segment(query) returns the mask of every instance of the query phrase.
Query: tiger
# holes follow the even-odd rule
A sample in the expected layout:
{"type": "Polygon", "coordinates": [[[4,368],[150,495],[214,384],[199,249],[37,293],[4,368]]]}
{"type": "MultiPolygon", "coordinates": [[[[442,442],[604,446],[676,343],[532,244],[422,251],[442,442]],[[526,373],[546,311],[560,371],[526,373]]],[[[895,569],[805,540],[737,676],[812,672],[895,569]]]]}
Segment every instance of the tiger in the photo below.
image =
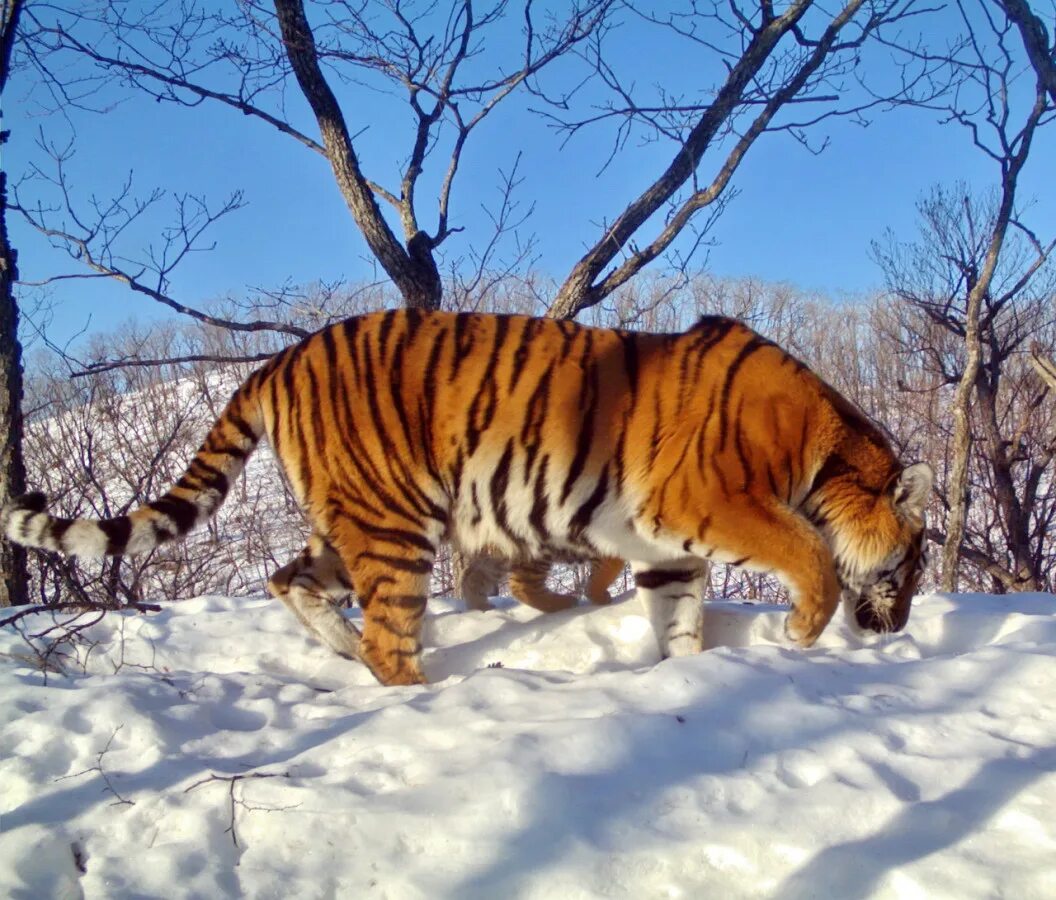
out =
{"type": "Polygon", "coordinates": [[[305,549],[269,579],[269,588],[326,646],[364,664],[382,685],[424,685],[421,633],[436,549],[445,539],[471,554],[490,552],[516,562],[586,558],[626,558],[663,658],[695,654],[703,649],[702,579],[712,561],[774,574],[790,593],[785,638],[801,647],[812,647],[841,603],[852,629],[885,633],[904,629],[923,564],[924,510],[934,478],[928,463],[901,464],[883,430],[798,359],[736,319],[706,315],[683,333],[662,334],[590,327],[571,321],[516,315],[389,309],[334,323],[274,355],[237,389],[179,480],[161,497],[113,519],[69,519],[50,514],[43,494],[29,493],[5,507],[5,532],[16,543],[83,556],[143,553],[186,534],[215,513],[255,448],[266,436],[312,528],[305,549]],[[362,632],[331,601],[354,589],[362,609],[362,632]]]}
{"type": "MultiPolygon", "coordinates": [[[[547,613],[568,609],[576,605],[577,599],[572,595],[553,591],[547,588],[546,581],[552,566],[548,560],[523,562],[510,566],[502,559],[491,555],[478,555],[468,560],[462,575],[460,587],[463,599],[468,609],[483,610],[492,608],[488,598],[497,593],[499,583],[508,571],[510,592],[515,599],[532,608],[547,613]]],[[[612,601],[608,589],[625,567],[625,560],[609,558],[591,561],[584,594],[593,605],[606,605],[612,601]]]]}

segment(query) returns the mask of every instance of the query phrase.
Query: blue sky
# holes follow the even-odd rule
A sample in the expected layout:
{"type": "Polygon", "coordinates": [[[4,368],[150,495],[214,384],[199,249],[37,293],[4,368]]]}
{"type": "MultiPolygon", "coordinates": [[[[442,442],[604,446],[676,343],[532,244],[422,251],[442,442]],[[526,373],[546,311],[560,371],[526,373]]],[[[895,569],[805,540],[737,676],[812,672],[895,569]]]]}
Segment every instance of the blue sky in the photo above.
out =
{"type": "MultiPolygon", "coordinates": [[[[203,306],[212,298],[292,281],[372,278],[365,247],[324,159],[263,124],[209,103],[190,110],[132,97],[104,114],[69,112],[76,129],[76,155],[68,167],[77,202],[112,196],[131,172],[137,193],[144,195],[154,188],[205,195],[216,206],[233,190],[243,190],[247,205],[210,231],[216,250],[195,255],[178,271],[170,293],[188,305],[203,306]]],[[[904,109],[874,115],[868,128],[843,119],[823,123],[813,134],[831,140],[825,152],[814,156],[785,133],[765,135],[754,145],[733,183],[739,193],[713,230],[708,270],[717,276],[753,276],[843,296],[861,296],[882,286],[880,272],[869,256],[869,244],[888,228],[909,239],[915,235],[915,202],[931,185],[963,179],[980,188],[996,183],[997,167],[973,147],[964,128],[939,124],[935,112],[904,109]]],[[[538,238],[539,268],[560,279],[599,234],[599,221],[613,217],[661,172],[673,154],[670,144],[631,142],[606,170],[598,172],[610,144],[603,132],[584,132],[564,145],[519,100],[484,124],[471,141],[455,194],[453,219],[467,230],[450,241],[451,252],[462,252],[487,238],[480,204],[494,202],[499,169],[509,167],[518,148],[524,151],[519,201],[536,208],[526,228],[538,238]]],[[[164,314],[160,307],[113,282],[79,280],[59,283],[48,290],[55,311],[48,334],[60,344],[81,331],[109,330],[132,316],[141,320],[164,314]]],[[[342,88],[340,93],[352,132],[366,129],[356,140],[365,172],[391,188],[408,143],[402,100],[342,88]]],[[[13,133],[2,163],[14,181],[42,156],[34,144],[40,130],[63,144],[70,133],[62,115],[42,115],[31,94],[32,72],[16,71],[4,100],[6,125],[13,133]]],[[[1037,198],[1027,220],[1042,236],[1056,234],[1056,210],[1050,182],[1056,135],[1047,134],[1038,142],[1023,180],[1021,198],[1037,198]]],[[[24,281],[81,269],[12,216],[10,227],[24,281]]],[[[704,88],[708,77],[696,56],[643,52],[628,77],[682,79],[685,87],[704,88]]],[[[288,94],[289,114],[299,127],[316,137],[314,123],[295,87],[288,94]]],[[[155,242],[162,217],[127,235],[130,255],[155,242]]],[[[662,51],[661,46],[635,45],[636,51],[662,51]]],[[[422,224],[431,229],[434,218],[427,211],[422,224]]],[[[707,156],[701,174],[710,178],[707,156]]]]}

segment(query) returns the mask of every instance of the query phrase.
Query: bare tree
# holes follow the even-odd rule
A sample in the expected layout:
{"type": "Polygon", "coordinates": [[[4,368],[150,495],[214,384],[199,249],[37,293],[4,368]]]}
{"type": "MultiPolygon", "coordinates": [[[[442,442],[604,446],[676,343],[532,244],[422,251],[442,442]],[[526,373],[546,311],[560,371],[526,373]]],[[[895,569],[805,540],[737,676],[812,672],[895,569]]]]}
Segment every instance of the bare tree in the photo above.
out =
{"type": "MultiPolygon", "coordinates": [[[[1051,121],[1056,104],[1047,91],[1044,66],[1028,86],[1019,77],[1022,64],[1009,39],[1016,26],[1006,15],[996,15],[986,0],[977,5],[959,1],[957,6],[967,39],[949,61],[959,76],[959,88],[945,114],[966,128],[975,146],[996,164],[1000,178],[992,210],[982,211],[969,198],[937,194],[921,208],[931,234],[935,259],[932,263],[919,254],[906,270],[896,252],[877,251],[891,288],[935,322],[958,336],[965,348],[952,405],[954,423],[950,472],[946,488],[949,505],[943,548],[943,589],[954,590],[967,520],[973,395],[993,409],[1002,355],[992,349],[987,360],[984,343],[993,339],[1001,314],[1046,263],[1054,244],[1043,245],[1023,223],[1017,212],[1017,188],[1038,128],[1051,121]],[[1033,252],[1012,283],[1001,290],[993,285],[1010,230],[1023,234],[1033,252]],[[936,284],[931,277],[944,267],[946,284],[936,284]],[[920,293],[921,281],[935,293],[920,293]]],[[[1012,578],[1001,583],[1021,589],[1036,588],[1038,571],[1031,561],[1024,514],[1011,483],[1009,454],[1002,449],[998,427],[988,416],[988,446],[1014,562],[1012,578]]]]}
{"type": "MultiPolygon", "coordinates": [[[[302,0],[276,0],[273,10],[250,0],[240,0],[232,8],[156,7],[144,12],[124,4],[52,4],[28,11],[22,43],[43,84],[69,106],[90,107],[115,78],[158,100],[192,107],[204,102],[218,103],[276,129],[328,161],[339,189],[370,250],[409,306],[438,308],[443,287],[436,251],[459,228],[451,219],[451,201],[467,141],[501,102],[606,24],[614,0],[582,0],[540,21],[531,1],[522,7],[520,49],[490,66],[482,64],[492,32],[512,20],[508,3],[498,1],[480,13],[469,0],[453,1],[446,13],[432,4],[336,2],[316,6],[311,23],[302,0]],[[332,84],[332,73],[345,83],[361,83],[386,93],[402,93],[412,117],[411,139],[397,189],[388,188],[364,174],[346,112],[332,84]],[[292,75],[315,117],[318,139],[295,126],[285,110],[284,88],[292,75]],[[419,183],[440,152],[446,152],[446,163],[430,172],[438,191],[431,229],[424,226],[419,183]],[[93,65],[87,74],[72,79],[63,64],[72,57],[93,65]],[[399,224],[394,228],[383,211],[383,205],[399,224]]],[[[495,221],[501,230],[510,224],[500,211],[495,221]]]]}
{"type": "Polygon", "coordinates": [[[923,361],[935,375],[934,390],[954,390],[945,413],[953,419],[944,494],[948,504],[945,527],[935,531],[944,543],[942,589],[956,590],[961,554],[976,567],[985,569],[1002,590],[1037,590],[1041,577],[1041,556],[1047,528],[1043,496],[1054,447],[1036,439],[1029,426],[1040,401],[1037,389],[1024,382],[1023,347],[1030,338],[1051,333],[1056,316],[1051,307],[1056,275],[1047,262],[1054,245],[1042,246],[1013,219],[1003,192],[987,202],[972,198],[964,189],[936,190],[920,204],[923,237],[915,245],[890,241],[875,250],[892,290],[904,305],[902,342],[911,352],[923,354],[923,361]],[[998,519],[992,522],[983,506],[991,502],[998,519]],[[993,544],[994,530],[1004,536],[1003,547],[993,544]],[[973,467],[986,474],[973,486],[973,467]]]}
{"type": "MultiPolygon", "coordinates": [[[[18,278],[16,253],[9,243],[7,228],[7,174],[0,169],[0,506],[24,491],[25,472],[22,451],[22,375],[21,346],[18,336],[19,312],[13,286],[18,278]]],[[[4,542],[0,548],[0,607],[24,604],[27,600],[26,556],[23,549],[4,542]]],[[[0,102],[5,99],[13,45],[23,4],[22,0],[2,0],[0,7],[0,102]]],[[[0,125],[0,148],[7,142],[8,132],[0,125]]]]}
{"type": "Polygon", "coordinates": [[[895,31],[922,11],[913,4],[849,0],[830,14],[808,0],[792,0],[781,12],[765,0],[755,6],[705,4],[665,16],[639,13],[642,21],[664,28],[697,46],[701,53],[717,54],[725,66],[725,76],[705,102],[682,104],[665,94],[659,104],[641,105],[601,51],[600,34],[592,62],[603,81],[612,89],[618,99],[587,120],[558,119],[570,133],[594,122],[614,118],[624,122],[619,137],[623,141],[637,122],[674,145],[671,161],[657,179],[605,227],[599,239],[576,264],[559,289],[548,313],[554,316],[572,316],[603,299],[671,247],[701,211],[711,210],[712,217],[696,235],[699,242],[728,199],[731,180],[756,140],[766,132],[787,131],[806,144],[810,128],[832,115],[861,115],[870,108],[932,98],[942,90],[934,81],[938,67],[922,53],[909,54],[921,64],[915,68],[903,63],[898,89],[886,95],[872,91],[859,103],[849,98],[842,83],[847,77],[866,78],[859,68],[869,45],[883,43],[897,52],[895,31]],[[780,117],[782,113],[798,104],[811,104],[814,112],[803,120],[780,117]],[[709,152],[716,156],[711,178],[700,178],[700,165],[709,152]],[[641,237],[663,210],[663,217],[646,244],[641,237]],[[731,45],[716,46],[715,32],[733,35],[731,45]]]}
{"type": "MultiPolygon", "coordinates": [[[[910,19],[930,10],[915,0],[850,0],[831,14],[809,0],[792,0],[780,11],[766,0],[750,5],[706,3],[665,15],[644,12],[621,0],[581,0],[545,17],[528,1],[517,10],[503,1],[479,10],[468,0],[448,4],[335,1],[306,8],[302,0],[275,0],[274,9],[252,0],[241,0],[231,8],[155,6],[144,12],[123,3],[51,3],[29,10],[23,34],[25,50],[41,81],[67,107],[91,107],[116,79],[160,101],[184,105],[221,104],[287,136],[328,161],[337,184],[372,254],[409,305],[434,309],[442,300],[439,249],[458,230],[451,204],[466,144],[501,102],[522,87],[535,93],[553,122],[572,136],[589,126],[618,122],[617,152],[636,129],[672,144],[672,160],[651,186],[619,214],[570,273],[549,304],[550,315],[571,316],[598,302],[664,253],[684,264],[730,196],[729,184],[751,146],[763,133],[783,131],[807,144],[813,127],[832,115],[855,115],[908,100],[934,98],[939,65],[913,45],[899,46],[910,19]],[[659,100],[640,102],[621,73],[623,59],[607,43],[620,25],[657,31],[688,46],[722,74],[717,84],[699,86],[701,100],[689,101],[662,87],[659,100]],[[403,97],[412,122],[396,188],[364,172],[345,86],[360,84],[403,97]],[[578,119],[567,67],[554,86],[543,79],[558,60],[576,60],[616,100],[578,119]],[[869,49],[902,55],[894,90],[846,87],[863,81],[869,49]],[[283,90],[294,80],[313,113],[318,139],[296,123],[285,107],[283,90]],[[436,208],[426,220],[422,184],[436,186],[436,208]],[[708,153],[715,155],[714,175],[698,184],[698,169],[708,153]],[[518,45],[511,50],[510,25],[520,18],[518,45]],[[710,211],[699,230],[690,225],[702,210],[710,211]],[[677,240],[689,229],[689,245],[676,252],[677,240]],[[73,78],[77,60],[93,65],[73,78]],[[655,225],[658,233],[639,245],[645,230],[655,225]],[[802,118],[786,113],[809,106],[811,112],[802,118]],[[494,39],[505,28],[505,43],[494,39]]],[[[86,236],[52,228],[42,206],[24,202],[21,207],[92,266],[86,247],[106,229],[89,227],[86,236]]],[[[497,234],[517,226],[509,201],[517,164],[503,178],[500,207],[492,216],[497,234]]],[[[175,308],[189,305],[167,300],[163,283],[141,292],[175,308]]],[[[480,272],[497,243],[479,241],[480,272]]],[[[100,270],[134,286],[128,272],[112,265],[100,270]]]]}

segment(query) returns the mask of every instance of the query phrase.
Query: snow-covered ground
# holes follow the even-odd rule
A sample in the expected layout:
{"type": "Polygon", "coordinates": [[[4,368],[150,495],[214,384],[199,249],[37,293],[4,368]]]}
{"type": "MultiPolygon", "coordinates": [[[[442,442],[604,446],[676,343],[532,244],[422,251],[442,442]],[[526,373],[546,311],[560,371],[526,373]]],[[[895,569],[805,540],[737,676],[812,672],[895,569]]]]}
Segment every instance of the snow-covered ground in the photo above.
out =
{"type": "Polygon", "coordinates": [[[426,636],[428,688],[381,688],[362,669],[311,642],[277,602],[213,597],[184,601],[152,616],[113,615],[92,628],[86,674],[44,675],[30,665],[17,634],[0,634],[0,895],[16,897],[534,898],[801,897],[1054,898],[1056,889],[1056,596],[920,597],[907,634],[862,645],[836,622],[810,652],[784,646],[778,609],[716,603],[707,606],[713,648],[696,657],[662,662],[636,600],[545,616],[511,604],[487,613],[459,613],[456,603],[434,602],[426,636]]]}

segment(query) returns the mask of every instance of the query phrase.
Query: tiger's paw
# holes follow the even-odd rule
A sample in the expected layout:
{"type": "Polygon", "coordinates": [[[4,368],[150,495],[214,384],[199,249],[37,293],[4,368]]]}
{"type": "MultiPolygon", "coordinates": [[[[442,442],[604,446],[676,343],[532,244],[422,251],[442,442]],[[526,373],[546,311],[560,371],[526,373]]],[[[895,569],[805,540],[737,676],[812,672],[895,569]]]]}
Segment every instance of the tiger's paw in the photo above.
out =
{"type": "Polygon", "coordinates": [[[379,660],[369,658],[369,654],[362,643],[360,649],[360,657],[378,681],[384,686],[396,686],[423,685],[428,683],[416,658],[400,657],[394,659],[384,658],[379,660]]]}
{"type": "Polygon", "coordinates": [[[785,618],[784,631],[787,638],[804,649],[812,646],[823,631],[830,618],[816,613],[812,616],[804,614],[798,609],[794,608],[785,618]]]}

